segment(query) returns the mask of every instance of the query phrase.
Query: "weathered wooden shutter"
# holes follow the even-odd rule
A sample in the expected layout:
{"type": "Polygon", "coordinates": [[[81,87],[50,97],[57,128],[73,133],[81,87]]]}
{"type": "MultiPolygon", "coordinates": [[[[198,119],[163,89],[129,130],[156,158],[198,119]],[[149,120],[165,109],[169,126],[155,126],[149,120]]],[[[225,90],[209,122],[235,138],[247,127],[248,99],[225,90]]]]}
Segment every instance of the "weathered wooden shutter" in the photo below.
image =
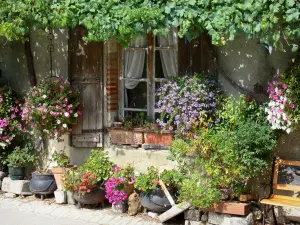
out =
{"type": "Polygon", "coordinates": [[[103,117],[102,111],[103,107],[103,84],[102,80],[103,72],[103,43],[97,42],[85,43],[82,39],[82,29],[75,29],[70,36],[70,71],[71,83],[75,91],[80,91],[81,96],[84,104],[83,110],[83,114],[78,124],[72,133],[71,144],[75,147],[101,147],[103,138],[103,117]]]}
{"type": "Polygon", "coordinates": [[[202,33],[199,37],[190,41],[184,39],[179,39],[178,44],[179,74],[183,74],[188,73],[190,74],[195,73],[206,73],[210,74],[216,71],[215,59],[216,61],[215,52],[215,48],[211,44],[210,37],[206,33],[202,33]]]}

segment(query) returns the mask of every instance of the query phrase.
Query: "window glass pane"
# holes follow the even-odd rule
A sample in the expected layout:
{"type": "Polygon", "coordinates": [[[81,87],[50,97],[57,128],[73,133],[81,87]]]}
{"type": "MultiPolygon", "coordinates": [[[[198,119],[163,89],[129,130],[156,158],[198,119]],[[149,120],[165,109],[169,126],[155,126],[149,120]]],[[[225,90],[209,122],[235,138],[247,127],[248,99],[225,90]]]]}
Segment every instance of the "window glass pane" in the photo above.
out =
{"type": "Polygon", "coordinates": [[[165,78],[164,75],[162,64],[161,60],[161,56],[160,51],[155,51],[155,78],[165,78]]]}
{"type": "Polygon", "coordinates": [[[129,89],[125,88],[124,98],[124,107],[127,108],[132,108],[147,109],[147,83],[145,82],[139,82],[135,88],[131,89],[129,89]]]}

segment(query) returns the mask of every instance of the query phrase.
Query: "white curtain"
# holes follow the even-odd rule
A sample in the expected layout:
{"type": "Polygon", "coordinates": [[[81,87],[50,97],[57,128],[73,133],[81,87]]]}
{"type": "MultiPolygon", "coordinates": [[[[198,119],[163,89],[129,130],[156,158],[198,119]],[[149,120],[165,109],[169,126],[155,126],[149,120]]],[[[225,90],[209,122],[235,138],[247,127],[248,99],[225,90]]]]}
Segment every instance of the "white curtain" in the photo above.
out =
{"type": "Polygon", "coordinates": [[[160,50],[160,54],[162,65],[164,76],[166,78],[168,78],[172,76],[176,76],[178,75],[177,68],[178,66],[176,54],[176,47],[178,46],[175,46],[177,39],[177,35],[176,31],[172,28],[170,32],[167,36],[167,37],[158,36],[158,43],[160,47],[165,47],[169,46],[173,48],[172,49],[166,50],[160,50]]]}
{"type": "MultiPolygon", "coordinates": [[[[134,50],[130,51],[126,51],[125,54],[125,78],[129,78],[140,79],[142,76],[144,69],[145,58],[145,54],[146,54],[144,50],[134,50]]],[[[146,37],[142,36],[141,36],[130,42],[129,47],[146,47],[146,37]]],[[[138,85],[139,81],[137,80],[125,80],[125,87],[128,89],[133,89],[138,85]]]]}

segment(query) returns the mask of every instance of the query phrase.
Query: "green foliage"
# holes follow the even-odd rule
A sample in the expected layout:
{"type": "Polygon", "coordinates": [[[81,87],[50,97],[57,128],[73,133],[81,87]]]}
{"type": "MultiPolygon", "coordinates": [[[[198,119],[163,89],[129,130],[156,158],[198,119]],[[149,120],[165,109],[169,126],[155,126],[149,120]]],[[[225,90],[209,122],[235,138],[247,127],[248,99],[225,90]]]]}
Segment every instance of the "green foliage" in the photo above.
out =
{"type": "Polygon", "coordinates": [[[141,128],[146,128],[150,126],[150,124],[147,120],[146,115],[144,112],[141,112],[134,116],[133,115],[129,116],[126,116],[124,119],[124,126],[126,129],[141,128]]]}
{"type": "Polygon", "coordinates": [[[298,56],[294,62],[287,68],[281,76],[282,82],[287,84],[287,86],[290,91],[287,95],[288,98],[290,102],[294,104],[295,108],[293,109],[290,107],[286,107],[287,113],[287,115],[291,115],[291,120],[299,121],[300,119],[300,91],[299,87],[300,79],[300,56],[298,53],[298,56]]]}
{"type": "Polygon", "coordinates": [[[174,170],[164,170],[159,176],[159,172],[158,168],[152,166],[147,168],[147,173],[143,174],[140,175],[137,179],[135,184],[134,185],[136,189],[143,191],[147,193],[151,193],[154,189],[159,188],[160,188],[159,182],[159,178],[160,179],[164,182],[167,187],[174,188],[180,186],[181,183],[183,179],[183,175],[179,171],[172,169],[174,170]]]}
{"type": "Polygon", "coordinates": [[[69,166],[70,164],[70,160],[68,156],[64,150],[58,150],[60,151],[55,151],[52,155],[52,159],[56,162],[59,167],[61,167],[65,168],[69,166]]]}
{"type": "Polygon", "coordinates": [[[79,168],[79,169],[89,173],[92,174],[96,174],[96,177],[98,181],[104,180],[108,179],[112,168],[114,164],[115,163],[111,162],[107,153],[100,149],[92,149],[91,152],[90,156],[79,168]]]}
{"type": "Polygon", "coordinates": [[[192,204],[197,207],[206,208],[218,200],[221,195],[221,189],[228,189],[233,196],[240,188],[245,186],[248,180],[260,174],[269,167],[273,150],[277,142],[277,136],[267,123],[265,118],[264,107],[254,102],[247,100],[245,96],[241,96],[237,101],[232,97],[225,99],[223,107],[220,113],[221,124],[201,131],[196,139],[178,139],[173,142],[171,149],[171,154],[173,158],[179,162],[179,166],[189,174],[184,181],[180,193],[181,199],[189,201],[193,194],[202,200],[192,199],[192,204]],[[197,180],[197,176],[201,176],[201,181],[197,180]]]}
{"type": "Polygon", "coordinates": [[[141,34],[147,33],[152,30],[155,35],[160,34],[165,35],[171,27],[179,27],[179,36],[191,38],[203,31],[207,31],[215,45],[223,45],[235,38],[239,32],[243,32],[249,38],[259,38],[262,42],[283,50],[283,37],[294,51],[299,47],[295,44],[290,42],[300,36],[299,19],[300,4],[294,0],[251,0],[247,1],[219,0],[210,1],[206,0],[173,0],[169,1],[161,0],[131,0],[125,1],[115,0],[2,0],[0,3],[0,34],[6,37],[10,40],[23,39],[33,25],[41,27],[73,27],[81,25],[89,29],[86,37],[87,41],[99,41],[108,40],[115,36],[117,40],[125,44],[131,39],[141,34]]]}
{"type": "Polygon", "coordinates": [[[135,173],[135,169],[132,164],[128,164],[122,167],[117,166],[112,168],[112,172],[113,171],[110,177],[114,177],[119,179],[124,178],[126,178],[127,181],[132,181],[132,178],[134,181],[135,173]]]}
{"type": "Polygon", "coordinates": [[[36,160],[36,158],[33,153],[33,146],[31,143],[27,143],[22,149],[20,146],[15,147],[15,148],[12,153],[8,155],[7,160],[8,165],[13,166],[26,166],[35,162],[36,160]]]}

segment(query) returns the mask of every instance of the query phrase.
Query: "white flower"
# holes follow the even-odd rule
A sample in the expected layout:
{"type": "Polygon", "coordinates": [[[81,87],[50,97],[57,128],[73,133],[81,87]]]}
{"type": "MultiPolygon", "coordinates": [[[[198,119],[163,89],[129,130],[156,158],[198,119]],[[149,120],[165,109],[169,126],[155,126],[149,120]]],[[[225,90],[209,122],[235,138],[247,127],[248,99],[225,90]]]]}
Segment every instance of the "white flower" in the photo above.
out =
{"type": "Polygon", "coordinates": [[[5,148],[7,144],[6,144],[2,142],[0,142],[0,146],[3,148],[5,148]]]}
{"type": "Polygon", "coordinates": [[[289,128],[285,130],[287,131],[286,132],[289,134],[291,131],[291,129],[289,128]]]}
{"type": "Polygon", "coordinates": [[[67,112],[64,113],[65,117],[69,117],[70,114],[67,112]]]}
{"type": "Polygon", "coordinates": [[[57,120],[57,124],[60,124],[62,122],[59,120],[57,120]]]}
{"type": "Polygon", "coordinates": [[[74,117],[78,117],[78,113],[74,113],[74,117]]]}
{"type": "Polygon", "coordinates": [[[48,134],[49,132],[49,130],[44,129],[43,132],[48,134]]]}
{"type": "Polygon", "coordinates": [[[63,124],[63,127],[66,128],[67,128],[67,124],[63,124]]]}
{"type": "Polygon", "coordinates": [[[48,97],[45,95],[41,96],[45,99],[48,97]]]}

